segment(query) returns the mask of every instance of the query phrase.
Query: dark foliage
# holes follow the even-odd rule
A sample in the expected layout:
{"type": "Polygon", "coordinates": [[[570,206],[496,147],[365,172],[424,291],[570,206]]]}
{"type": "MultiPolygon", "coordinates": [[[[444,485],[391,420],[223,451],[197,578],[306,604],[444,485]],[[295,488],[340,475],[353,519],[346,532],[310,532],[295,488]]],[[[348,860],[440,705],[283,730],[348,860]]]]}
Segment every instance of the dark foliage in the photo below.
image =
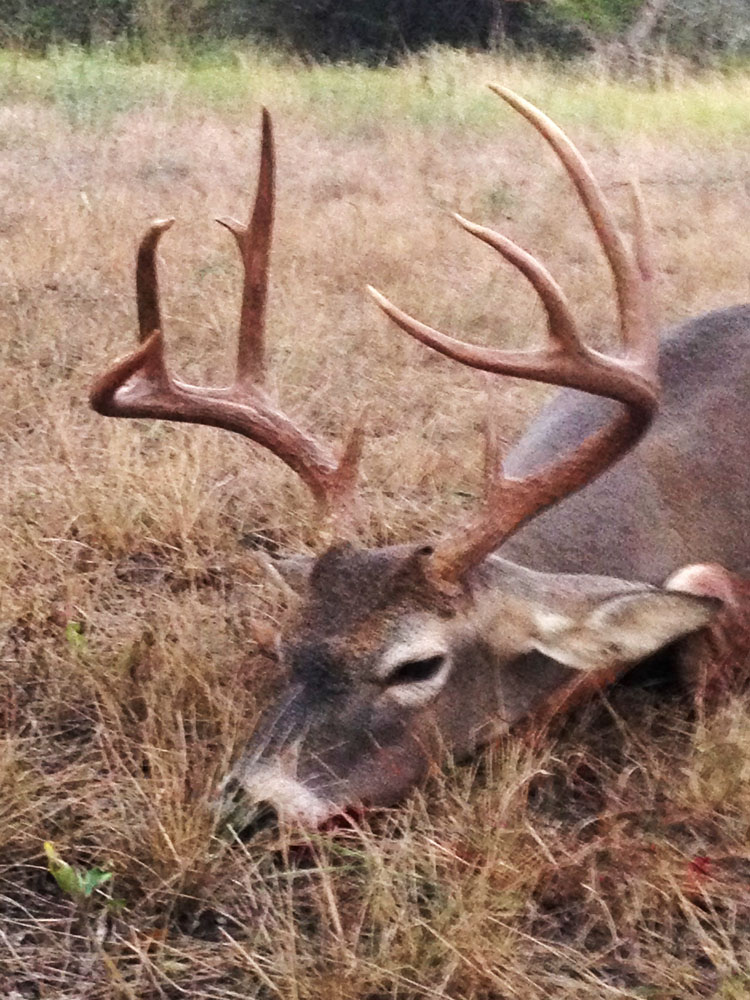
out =
{"type": "Polygon", "coordinates": [[[124,38],[151,50],[167,45],[246,39],[264,41],[313,58],[377,61],[391,60],[436,43],[486,50],[504,44],[523,49],[537,49],[563,56],[604,49],[628,38],[628,33],[650,5],[659,8],[659,16],[650,19],[647,35],[639,39],[639,55],[654,49],[670,49],[702,62],[716,54],[733,55],[750,49],[750,7],[745,0],[0,0],[0,43],[39,50],[64,41],[84,45],[124,38]]]}

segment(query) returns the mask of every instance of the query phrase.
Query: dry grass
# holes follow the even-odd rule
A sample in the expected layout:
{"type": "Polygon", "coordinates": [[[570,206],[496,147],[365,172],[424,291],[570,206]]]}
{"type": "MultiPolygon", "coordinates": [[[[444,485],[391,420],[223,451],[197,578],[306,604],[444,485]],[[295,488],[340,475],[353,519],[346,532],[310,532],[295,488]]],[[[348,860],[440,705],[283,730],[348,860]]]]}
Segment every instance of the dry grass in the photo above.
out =
{"type": "MultiPolygon", "coordinates": [[[[276,112],[281,182],[270,323],[273,376],[287,405],[334,439],[365,404],[370,428],[365,468],[371,540],[392,541],[440,530],[476,490],[482,388],[475,378],[403,341],[377,317],[361,290],[370,281],[424,317],[488,342],[523,342],[540,328],[540,309],[518,278],[452,226],[446,208],[496,226],[540,253],[564,282],[594,340],[608,337],[612,321],[607,275],[565,181],[534,135],[479,87],[486,77],[501,78],[547,106],[577,138],[626,219],[625,178],[636,170],[644,180],[662,257],[660,295],[665,321],[750,298],[746,225],[750,170],[750,77],[688,81],[640,92],[583,75],[562,79],[535,65],[504,65],[443,52],[390,71],[295,67],[249,55],[226,67],[131,66],[68,54],[48,63],[0,59],[1,314],[0,369],[0,683],[0,993],[11,998],[451,998],[465,1000],[713,997],[732,1000],[750,995],[750,711],[737,699],[696,728],[682,706],[628,690],[584,712],[543,748],[510,739],[471,768],[448,772],[396,813],[341,839],[319,836],[303,849],[222,843],[212,837],[205,806],[216,777],[248,730],[274,678],[248,638],[251,620],[275,620],[279,607],[246,558],[260,537],[288,552],[310,547],[308,498],[279,462],[218,431],[101,420],[89,411],[85,397],[91,377],[128,346],[134,327],[132,260],[135,242],[150,216],[177,214],[181,223],[164,240],[163,289],[171,358],[188,377],[222,379],[231,358],[239,282],[234,250],[210,216],[244,213],[255,160],[257,107],[264,101],[276,112]],[[114,882],[84,905],[65,898],[44,868],[44,839],[82,869],[97,864],[115,872],[114,882]]],[[[502,386],[509,436],[517,432],[539,391],[502,386]]]]}

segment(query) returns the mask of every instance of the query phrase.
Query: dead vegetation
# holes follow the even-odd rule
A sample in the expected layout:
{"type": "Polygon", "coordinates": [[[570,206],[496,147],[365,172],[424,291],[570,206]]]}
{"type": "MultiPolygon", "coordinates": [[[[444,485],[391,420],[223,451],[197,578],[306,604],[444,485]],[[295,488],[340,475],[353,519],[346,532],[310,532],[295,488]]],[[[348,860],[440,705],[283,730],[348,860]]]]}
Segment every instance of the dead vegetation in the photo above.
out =
{"type": "MultiPolygon", "coordinates": [[[[593,338],[609,336],[607,275],[574,198],[535,135],[478,89],[485,76],[501,76],[539,102],[554,91],[555,114],[580,143],[622,212],[627,211],[623,181],[635,170],[644,180],[662,261],[659,293],[665,322],[748,299],[748,129],[728,126],[750,84],[742,77],[658,93],[605,89],[595,80],[555,81],[541,69],[446,58],[394,71],[328,71],[330,84],[301,68],[249,67],[243,104],[219,97],[221,78],[192,85],[166,66],[139,91],[137,71],[116,89],[103,78],[76,89],[58,66],[58,95],[26,81],[27,66],[4,67],[1,145],[0,417],[0,992],[15,998],[453,998],[457,1000],[750,997],[750,714],[746,697],[730,696],[697,722],[675,693],[625,688],[583,711],[550,742],[511,738],[469,767],[438,776],[403,809],[342,833],[273,845],[230,843],[212,837],[208,806],[216,780],[274,684],[273,668],[251,640],[253,622],[275,622],[280,602],[252,567],[252,549],[299,551],[313,543],[308,497],[283,465],[242,441],[210,430],[101,420],[86,405],[91,376],[130,346],[135,328],[132,276],[134,244],[152,216],[179,216],[162,247],[163,298],[171,364],[187,378],[219,380],[228,372],[240,284],[235,249],[210,218],[245,212],[255,166],[258,109],[263,100],[276,112],[280,186],[269,322],[272,376],[285,403],[336,441],[363,405],[370,425],[363,472],[372,516],[367,541],[389,542],[437,532],[470,503],[478,487],[482,381],[398,337],[361,293],[371,281],[418,314],[485,343],[523,342],[541,326],[540,308],[517,277],[453,227],[446,208],[502,229],[539,253],[564,284],[593,338]],[[67,898],[46,870],[45,839],[82,872],[99,866],[115,876],[89,897],[67,898]],[[458,85],[472,92],[470,107],[451,97],[458,85]],[[607,121],[608,100],[617,110],[617,129],[607,121]]],[[[507,382],[499,387],[511,438],[541,391],[507,382]]]]}

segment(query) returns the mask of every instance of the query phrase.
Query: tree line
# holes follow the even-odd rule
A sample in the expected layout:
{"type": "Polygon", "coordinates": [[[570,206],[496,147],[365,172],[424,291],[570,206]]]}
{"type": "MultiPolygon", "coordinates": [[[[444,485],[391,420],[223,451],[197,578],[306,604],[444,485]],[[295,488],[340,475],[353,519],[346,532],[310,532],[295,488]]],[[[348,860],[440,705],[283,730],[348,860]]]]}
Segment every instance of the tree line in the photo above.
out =
{"type": "Polygon", "coordinates": [[[612,62],[635,67],[651,54],[669,52],[703,63],[750,54],[750,0],[0,0],[0,44],[38,49],[65,42],[87,45],[124,40],[147,49],[169,44],[201,44],[240,38],[273,44],[300,54],[329,59],[392,60],[430,45],[445,44],[489,50],[500,46],[542,50],[564,57],[593,51],[612,62]]]}

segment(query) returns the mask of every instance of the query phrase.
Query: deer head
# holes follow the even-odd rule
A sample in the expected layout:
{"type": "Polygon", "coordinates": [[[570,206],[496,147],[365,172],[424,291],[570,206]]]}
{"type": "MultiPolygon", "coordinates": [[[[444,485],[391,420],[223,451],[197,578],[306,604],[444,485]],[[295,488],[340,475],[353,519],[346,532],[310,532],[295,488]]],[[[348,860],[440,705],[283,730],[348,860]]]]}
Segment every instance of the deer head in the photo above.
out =
{"type": "Polygon", "coordinates": [[[304,480],[336,540],[318,558],[281,560],[273,570],[293,595],[277,651],[287,678],[282,696],[269,710],[222,786],[222,817],[240,828],[274,811],[289,819],[315,825],[350,806],[394,804],[447,752],[460,757],[526,717],[544,718],[674,640],[704,627],[721,604],[715,598],[602,577],[538,573],[500,559],[493,551],[536,515],[592,481],[625,454],[645,434],[658,408],[657,339],[651,319],[643,239],[637,239],[634,253],[626,243],[586,162],[564,133],[539,110],[505,88],[491,89],[523,115],[554,149],[577,190],[612,270],[619,312],[623,352],[613,357],[586,346],[561,288],[541,262],[503,236],[457,217],[460,224],[520,270],[542,300],[548,320],[548,346],[533,351],[500,351],[470,345],[417,322],[370,288],[375,301],[402,330],[434,350],[473,368],[577,389],[621,403],[615,416],[581,444],[540,470],[520,479],[504,474],[495,420],[486,421],[484,500],[477,515],[433,543],[372,550],[352,545],[356,525],[354,493],[363,433],[356,427],[339,456],[284,415],[263,387],[264,321],[274,198],[274,155],[270,117],[263,112],[260,177],[250,225],[221,219],[239,245],[245,272],[235,383],[223,389],[194,386],[174,379],[166,369],[155,260],[156,244],[173,220],[154,221],[140,245],[135,273],[141,346],[99,379],[90,394],[93,407],[103,415],[158,418],[214,425],[242,434],[276,454],[304,480]]]}

